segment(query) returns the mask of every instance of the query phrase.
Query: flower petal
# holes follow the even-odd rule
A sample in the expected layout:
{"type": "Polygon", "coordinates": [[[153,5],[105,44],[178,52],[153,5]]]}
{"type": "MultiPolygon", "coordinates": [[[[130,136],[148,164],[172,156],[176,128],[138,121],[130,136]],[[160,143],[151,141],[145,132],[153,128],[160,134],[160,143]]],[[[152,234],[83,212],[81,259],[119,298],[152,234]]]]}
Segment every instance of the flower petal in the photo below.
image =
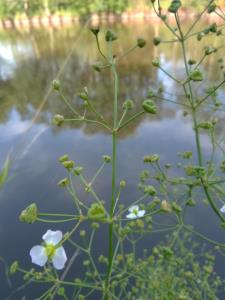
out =
{"type": "Polygon", "coordinates": [[[53,257],[52,261],[53,263],[53,267],[54,265],[55,269],[59,270],[63,269],[67,260],[66,251],[65,253],[64,247],[60,246],[62,247],[57,248],[54,256],[53,257]]]}
{"type": "Polygon", "coordinates": [[[138,211],[139,210],[139,206],[138,205],[134,205],[132,206],[127,210],[132,213],[134,209],[135,210],[138,211]]]}
{"type": "Polygon", "coordinates": [[[220,209],[221,212],[224,213],[225,213],[225,205],[223,205],[220,209]]]}
{"type": "Polygon", "coordinates": [[[46,243],[47,244],[57,245],[62,239],[63,235],[61,231],[57,230],[59,231],[46,230],[48,231],[42,236],[42,238],[46,243]]]}
{"type": "Polygon", "coordinates": [[[144,216],[146,212],[145,210],[140,210],[139,212],[138,210],[137,217],[139,217],[139,218],[144,216]]]}
{"type": "Polygon", "coordinates": [[[33,249],[30,250],[30,254],[32,262],[33,263],[38,265],[42,267],[43,266],[45,265],[48,259],[47,255],[46,254],[45,248],[41,246],[38,245],[31,248],[33,249]]]}
{"type": "Polygon", "coordinates": [[[131,214],[126,215],[126,218],[131,219],[135,219],[138,217],[133,213],[129,213],[131,214]]]}

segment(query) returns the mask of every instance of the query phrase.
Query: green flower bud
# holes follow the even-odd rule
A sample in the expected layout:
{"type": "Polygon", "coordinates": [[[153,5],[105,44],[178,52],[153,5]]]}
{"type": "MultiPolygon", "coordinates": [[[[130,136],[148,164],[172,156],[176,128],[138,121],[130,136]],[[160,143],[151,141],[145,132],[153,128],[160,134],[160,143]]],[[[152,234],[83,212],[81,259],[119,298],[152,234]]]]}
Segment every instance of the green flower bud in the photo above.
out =
{"type": "Polygon", "coordinates": [[[74,161],[70,160],[68,161],[66,161],[62,162],[62,165],[68,170],[72,169],[74,166],[74,161]]]}
{"type": "Polygon", "coordinates": [[[126,186],[126,181],[125,180],[121,180],[120,182],[120,186],[121,188],[125,188],[126,186]]]}
{"type": "Polygon", "coordinates": [[[181,6],[181,1],[179,0],[173,0],[170,5],[168,9],[168,11],[172,13],[176,13],[181,6]]]}
{"type": "Polygon", "coordinates": [[[111,42],[117,39],[117,35],[113,32],[110,30],[109,29],[106,33],[105,38],[106,42],[111,42]]]}
{"type": "Polygon", "coordinates": [[[206,35],[210,33],[210,27],[206,27],[208,28],[205,28],[203,32],[204,32],[205,36],[206,35]]]}
{"type": "Polygon", "coordinates": [[[104,255],[100,255],[98,259],[99,263],[103,264],[107,264],[108,260],[107,259],[104,255]]]}
{"type": "Polygon", "coordinates": [[[14,274],[18,271],[19,267],[19,262],[18,261],[14,261],[11,265],[9,269],[9,273],[12,274],[14,274]]]}
{"type": "Polygon", "coordinates": [[[88,218],[92,220],[102,221],[103,220],[106,218],[106,212],[104,206],[100,203],[93,203],[89,209],[88,210],[88,218]]]}
{"type": "Polygon", "coordinates": [[[163,256],[167,258],[173,255],[173,251],[168,247],[165,246],[162,248],[163,256]]]}
{"type": "Polygon", "coordinates": [[[213,272],[213,270],[212,266],[211,266],[207,265],[209,266],[204,266],[204,271],[209,274],[213,272]]]}
{"type": "MultiPolygon", "coordinates": [[[[76,278],[75,277],[74,282],[78,284],[82,284],[82,280],[80,278],[76,278]]],[[[79,300],[80,300],[80,299],[79,298],[79,300]]],[[[83,300],[83,299],[82,298],[82,300],[83,300]]]]}
{"type": "Polygon", "coordinates": [[[61,163],[65,161],[68,161],[69,160],[69,156],[66,154],[62,156],[57,160],[61,163]]]}
{"type": "Polygon", "coordinates": [[[68,185],[69,183],[69,179],[67,178],[63,178],[65,179],[60,180],[57,184],[62,187],[64,187],[68,185]]]}
{"type": "Polygon", "coordinates": [[[146,182],[144,181],[149,178],[150,175],[148,170],[143,170],[140,175],[140,179],[142,182],[146,182]]]}
{"type": "Polygon", "coordinates": [[[156,194],[156,190],[153,186],[149,185],[144,188],[144,193],[150,195],[151,196],[155,196],[156,194]]]}
{"type": "Polygon", "coordinates": [[[167,163],[164,165],[166,169],[170,169],[171,168],[171,164],[169,163],[167,163]]]}
{"type": "Polygon", "coordinates": [[[186,201],[186,205],[189,206],[193,207],[197,204],[196,203],[192,198],[190,198],[186,201]]]}
{"type": "Polygon", "coordinates": [[[79,294],[77,299],[80,300],[85,300],[85,296],[81,294],[79,294]]]}
{"type": "Polygon", "coordinates": [[[205,33],[203,32],[201,32],[197,34],[197,40],[200,41],[205,35],[205,33]]]}
{"type": "Polygon", "coordinates": [[[213,24],[209,26],[209,31],[213,33],[216,33],[217,31],[217,25],[218,24],[214,23],[213,24]]]}
{"type": "Polygon", "coordinates": [[[216,48],[209,46],[207,47],[205,47],[205,55],[209,55],[216,52],[218,50],[216,48]]]}
{"type": "Polygon", "coordinates": [[[30,224],[34,223],[37,219],[38,215],[38,209],[36,203],[33,203],[31,204],[26,208],[22,211],[19,217],[19,219],[22,223],[23,222],[30,224]]]}
{"type": "Polygon", "coordinates": [[[88,107],[89,103],[88,105],[88,101],[84,100],[83,102],[83,106],[86,107],[88,107]]]}
{"type": "Polygon", "coordinates": [[[184,167],[185,173],[189,176],[195,176],[196,178],[200,178],[205,176],[206,173],[205,168],[199,166],[187,165],[184,167]]]}
{"type": "Polygon", "coordinates": [[[147,94],[147,97],[150,98],[154,97],[155,95],[154,91],[153,90],[149,90],[147,94]]]}
{"type": "Polygon", "coordinates": [[[160,62],[158,58],[156,58],[152,60],[152,65],[155,67],[160,67],[160,62]]]}
{"type": "Polygon", "coordinates": [[[213,127],[212,123],[208,121],[204,121],[206,122],[201,122],[198,124],[198,128],[209,130],[210,129],[213,127]]]}
{"type": "Polygon", "coordinates": [[[172,212],[172,208],[170,204],[167,200],[162,200],[161,205],[161,209],[163,212],[170,213],[172,212]]]}
{"type": "Polygon", "coordinates": [[[145,111],[146,112],[151,114],[155,114],[157,113],[157,109],[154,102],[152,100],[148,99],[147,99],[143,101],[142,106],[142,107],[145,111]]]}
{"type": "Polygon", "coordinates": [[[35,272],[34,276],[36,280],[39,280],[43,278],[43,273],[41,272],[35,272]]]}
{"type": "Polygon", "coordinates": [[[178,206],[176,202],[172,202],[172,208],[174,212],[179,213],[182,211],[181,207],[179,205],[178,206]]]}
{"type": "Polygon", "coordinates": [[[155,154],[147,156],[146,155],[143,159],[144,163],[153,163],[157,162],[160,158],[159,155],[155,154]]]}
{"type": "Polygon", "coordinates": [[[185,273],[185,277],[189,278],[187,279],[192,279],[194,277],[194,273],[190,271],[186,271],[185,273]]]}
{"type": "Polygon", "coordinates": [[[91,225],[92,228],[96,230],[99,229],[100,226],[99,225],[97,222],[93,222],[91,225]]]}
{"type": "Polygon", "coordinates": [[[86,235],[86,231],[84,230],[80,230],[80,237],[85,237],[86,235]]]}
{"type": "Polygon", "coordinates": [[[100,62],[96,62],[98,63],[93,64],[92,67],[95,71],[100,72],[101,72],[101,70],[102,64],[100,62]]]}
{"type": "Polygon", "coordinates": [[[135,222],[137,227],[141,229],[144,229],[145,225],[143,221],[144,220],[138,219],[137,218],[136,222],[135,222]]]}
{"type": "Polygon", "coordinates": [[[190,74],[190,78],[189,76],[190,80],[195,81],[201,81],[203,80],[203,76],[200,70],[196,69],[197,70],[193,70],[190,74]]]}
{"type": "Polygon", "coordinates": [[[193,155],[191,151],[186,151],[181,153],[181,157],[184,159],[191,159],[193,155]]]}
{"type": "Polygon", "coordinates": [[[61,126],[62,125],[64,121],[64,117],[62,115],[58,114],[56,115],[55,115],[53,119],[53,123],[58,126],[61,126]]]}
{"type": "Polygon", "coordinates": [[[154,37],[153,39],[153,43],[156,47],[157,46],[161,43],[161,41],[160,37],[154,37]]]}
{"type": "Polygon", "coordinates": [[[215,5],[217,4],[213,3],[210,5],[209,4],[208,11],[209,14],[215,11],[217,6],[215,5]]]}
{"type": "Polygon", "coordinates": [[[129,110],[133,109],[134,105],[133,101],[131,100],[126,100],[123,104],[123,109],[129,110]]]}
{"type": "Polygon", "coordinates": [[[89,99],[88,96],[88,94],[84,92],[80,92],[79,94],[78,92],[78,96],[83,100],[84,100],[84,101],[89,99]]]}
{"type": "Polygon", "coordinates": [[[103,159],[105,163],[110,163],[111,161],[111,157],[107,155],[103,155],[103,159]]]}
{"type": "Polygon", "coordinates": [[[59,91],[60,89],[60,82],[57,80],[53,80],[52,82],[52,86],[53,90],[59,91]]]}
{"type": "Polygon", "coordinates": [[[88,267],[90,266],[90,260],[84,260],[83,262],[83,266],[88,267]]]}
{"type": "Polygon", "coordinates": [[[138,38],[137,41],[137,45],[140,49],[141,48],[145,47],[146,43],[146,41],[142,38],[138,38]]]}
{"type": "Polygon", "coordinates": [[[73,174],[79,176],[82,172],[83,171],[83,167],[79,166],[77,166],[74,170],[73,172],[75,173],[73,174]]]}
{"type": "Polygon", "coordinates": [[[196,64],[196,60],[192,59],[189,59],[188,62],[189,65],[192,65],[196,64]]]}
{"type": "Polygon", "coordinates": [[[161,201],[158,197],[154,197],[153,201],[151,202],[155,205],[157,205],[161,203],[161,201]]]}
{"type": "Polygon", "coordinates": [[[98,27],[91,27],[90,30],[95,36],[97,36],[100,30],[100,28],[98,27]]]}
{"type": "Polygon", "coordinates": [[[60,287],[57,291],[57,295],[61,296],[65,296],[65,288],[64,287],[60,287]]]}

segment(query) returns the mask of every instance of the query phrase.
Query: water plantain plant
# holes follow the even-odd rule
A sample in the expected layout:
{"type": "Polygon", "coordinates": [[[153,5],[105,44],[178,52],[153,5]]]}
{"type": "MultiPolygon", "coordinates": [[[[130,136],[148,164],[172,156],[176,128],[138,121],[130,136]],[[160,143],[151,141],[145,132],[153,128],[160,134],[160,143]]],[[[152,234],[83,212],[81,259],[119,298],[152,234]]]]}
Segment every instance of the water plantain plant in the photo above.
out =
{"type": "Polygon", "coordinates": [[[110,123],[96,108],[92,93],[88,89],[88,84],[80,91],[76,91],[81,103],[78,110],[67,97],[63,82],[54,79],[52,87],[70,111],[70,116],[64,116],[59,112],[53,119],[55,126],[62,126],[67,122],[79,122],[102,127],[111,135],[111,152],[104,155],[99,167],[91,179],[86,177],[84,168],[66,154],[59,158],[59,162],[65,171],[65,176],[57,184],[68,191],[74,204],[75,211],[56,213],[44,212],[33,203],[21,212],[20,220],[27,223],[39,222],[59,225],[57,230],[48,229],[36,246],[31,245],[30,258],[36,268],[27,270],[17,262],[13,262],[10,273],[21,272],[26,282],[36,282],[46,286],[45,292],[34,299],[100,299],[104,300],[123,299],[172,299],[219,299],[219,289],[223,287],[223,283],[213,270],[213,257],[206,253],[203,261],[197,260],[195,243],[191,248],[186,232],[217,247],[218,251],[224,256],[225,244],[209,238],[191,226],[186,216],[203,198],[218,220],[218,225],[225,229],[224,186],[224,135],[217,131],[218,124],[224,124],[220,114],[224,112],[224,105],[218,97],[218,92],[225,82],[223,68],[217,68],[221,75],[220,83],[207,81],[207,74],[202,67],[202,62],[224,48],[211,45],[201,45],[202,41],[207,42],[207,37],[212,36],[219,39],[223,34],[225,17],[223,12],[215,1],[209,1],[201,13],[196,15],[194,20],[187,30],[183,28],[180,13],[183,1],[171,1],[165,9],[160,0],[152,0],[152,6],[159,19],[171,33],[171,40],[164,41],[161,37],[154,37],[153,43],[156,48],[164,44],[176,43],[180,48],[182,55],[182,74],[177,78],[173,71],[166,67],[160,57],[155,57],[152,62],[155,72],[161,71],[177,86],[176,91],[167,91],[166,85],[148,91],[139,106],[138,112],[133,113],[133,101],[129,99],[121,99],[119,92],[120,81],[117,66],[123,58],[133,51],[141,52],[147,41],[139,37],[123,54],[116,54],[114,46],[118,41],[117,34],[110,30],[103,32],[98,28],[91,28],[92,38],[96,40],[96,44],[101,62],[93,63],[93,72],[110,72],[114,89],[112,100],[113,117],[110,123]],[[146,167],[140,174],[139,197],[135,197],[130,193],[125,180],[119,180],[117,169],[117,149],[119,133],[138,118],[154,118],[159,113],[158,101],[166,101],[183,108],[183,117],[189,117],[192,123],[194,152],[189,149],[179,154],[180,161],[176,168],[172,168],[171,163],[164,164],[158,154],[152,153],[151,149],[146,149],[146,156],[142,159],[146,167]],[[95,187],[95,182],[107,164],[111,166],[111,188],[107,199],[102,199],[95,187]],[[150,243],[144,257],[139,255],[139,243],[154,233],[168,233],[173,233],[167,243],[153,247],[150,243]],[[202,54],[200,61],[194,53],[187,53],[186,46],[193,38],[199,42],[198,54],[202,54]],[[99,236],[108,243],[107,252],[96,255],[95,242],[99,236]],[[83,266],[76,274],[76,278],[66,277],[68,270],[78,263],[76,259],[78,252],[83,266]],[[220,19],[220,24],[201,24],[201,17],[209,14],[216,14],[220,19]],[[209,155],[205,154],[202,143],[202,136],[207,137],[211,146],[209,155]],[[103,52],[99,37],[103,33],[108,52],[103,52]],[[63,233],[60,229],[60,223],[71,223],[70,229],[63,233]],[[75,256],[70,256],[66,246],[74,247],[75,256]],[[123,200],[124,193],[129,193],[130,202],[126,204],[123,200]],[[89,201],[85,201],[80,195],[79,185],[89,201]],[[65,268],[64,273],[59,272],[65,268]]]}

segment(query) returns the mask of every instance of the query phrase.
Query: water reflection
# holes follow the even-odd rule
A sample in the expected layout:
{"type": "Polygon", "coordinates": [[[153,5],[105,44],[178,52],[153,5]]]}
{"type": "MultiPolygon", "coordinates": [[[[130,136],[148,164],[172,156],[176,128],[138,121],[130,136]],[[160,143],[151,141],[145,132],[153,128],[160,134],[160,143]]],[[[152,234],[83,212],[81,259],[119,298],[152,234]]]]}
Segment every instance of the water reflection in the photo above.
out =
{"type": "MultiPolygon", "coordinates": [[[[79,164],[84,166],[85,174],[90,179],[100,164],[102,154],[111,154],[111,138],[104,129],[84,124],[71,123],[61,128],[56,128],[51,125],[52,116],[57,113],[70,117],[70,113],[60,101],[57,95],[51,93],[47,96],[51,82],[68,58],[61,76],[64,91],[74,105],[81,106],[80,100],[76,95],[84,86],[88,86],[92,100],[101,114],[110,122],[112,121],[112,104],[113,90],[109,71],[102,73],[94,73],[90,65],[99,59],[94,39],[90,33],[76,26],[75,28],[40,30],[21,32],[2,32],[0,38],[0,165],[9,151],[13,159],[12,176],[10,182],[6,185],[0,198],[0,234],[1,254],[9,263],[16,258],[20,260],[22,265],[30,265],[28,252],[46,229],[45,225],[35,224],[30,227],[18,222],[18,213],[32,201],[37,201],[42,211],[71,211],[73,207],[69,195],[62,189],[57,186],[57,182],[65,176],[65,172],[57,163],[57,158],[66,152],[79,164]],[[41,109],[34,123],[33,118],[41,105],[41,109]],[[17,236],[20,240],[18,248],[17,236]]],[[[163,164],[169,162],[173,164],[177,173],[176,164],[179,160],[176,153],[188,150],[195,151],[191,118],[183,115],[184,107],[158,99],[157,104],[159,113],[153,117],[145,117],[135,122],[121,132],[118,147],[118,180],[125,179],[128,183],[128,193],[123,196],[124,203],[128,203],[139,194],[137,189],[138,175],[143,168],[142,157],[149,153],[160,153],[163,164]]],[[[164,62],[165,68],[177,76],[183,76],[184,72],[181,62],[181,52],[177,43],[170,46],[166,44],[159,48],[153,48],[151,41],[154,34],[159,34],[166,39],[171,39],[167,32],[160,27],[141,24],[129,26],[124,26],[117,24],[114,29],[121,38],[121,43],[115,42],[115,52],[118,56],[135,43],[137,35],[145,37],[149,42],[146,48],[137,50],[122,60],[118,68],[120,79],[120,116],[122,112],[122,101],[132,98],[135,103],[135,111],[139,111],[142,99],[146,96],[149,89],[157,90],[161,84],[165,87],[161,96],[183,102],[183,92],[162,71],[153,69],[150,62],[156,55],[164,62]]],[[[201,230],[222,241],[222,233],[213,214],[199,204],[197,208],[189,218],[201,230]],[[206,218],[211,221],[206,229],[202,222],[206,218]]],[[[100,178],[96,182],[96,190],[104,200],[108,203],[110,188],[110,167],[107,167],[100,178]]],[[[217,60],[221,53],[218,52],[215,57],[205,61],[203,65],[212,84],[220,79],[217,60]]],[[[210,143],[205,133],[202,137],[203,150],[206,156],[210,155],[210,143]]],[[[199,60],[202,53],[193,53],[194,44],[189,44],[188,56],[199,60]]],[[[146,246],[155,244],[161,237],[151,236],[146,240],[146,246]]],[[[85,202],[90,201],[81,186],[78,191],[85,202]]],[[[222,111],[219,133],[223,132],[224,114],[222,111]]],[[[218,46],[219,40],[213,40],[209,37],[208,42],[218,46]]],[[[9,288],[5,286],[1,295],[7,295],[9,288]]],[[[204,93],[205,87],[197,85],[200,93],[204,93]]],[[[218,97],[223,98],[225,91],[221,91],[218,97]]],[[[208,118],[207,110],[201,117],[208,118]]],[[[96,243],[101,246],[101,235],[96,243]]],[[[108,51],[104,43],[103,50],[108,51]]],[[[67,231],[67,224],[62,229],[67,231]]]]}

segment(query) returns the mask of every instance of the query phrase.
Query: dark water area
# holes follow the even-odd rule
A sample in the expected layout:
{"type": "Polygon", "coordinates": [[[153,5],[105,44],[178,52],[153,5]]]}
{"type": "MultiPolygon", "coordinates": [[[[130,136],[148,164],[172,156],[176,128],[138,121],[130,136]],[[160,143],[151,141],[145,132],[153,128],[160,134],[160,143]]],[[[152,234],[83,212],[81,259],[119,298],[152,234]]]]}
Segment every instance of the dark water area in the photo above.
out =
{"type": "MultiPolygon", "coordinates": [[[[32,246],[40,243],[41,237],[48,229],[59,229],[66,233],[72,224],[58,225],[36,223],[32,225],[22,224],[18,219],[19,212],[32,202],[36,202],[41,212],[70,213],[74,210],[70,195],[57,185],[58,181],[66,176],[66,171],[58,164],[58,158],[66,153],[79,165],[84,166],[84,176],[90,179],[101,164],[103,154],[111,155],[111,136],[102,129],[89,124],[68,123],[58,129],[52,125],[52,117],[57,113],[70,116],[69,112],[56,94],[51,91],[51,82],[59,72],[63,89],[73,105],[81,106],[77,93],[87,86],[96,108],[108,121],[112,121],[113,90],[112,75],[108,72],[95,73],[90,66],[99,59],[95,41],[88,28],[76,27],[58,29],[23,31],[8,31],[0,33],[0,166],[9,153],[12,159],[11,176],[0,195],[0,254],[8,264],[15,260],[19,261],[21,266],[29,268],[34,267],[31,263],[29,253],[32,246]]],[[[153,117],[142,117],[121,132],[118,143],[118,161],[117,165],[118,181],[127,180],[127,187],[122,196],[123,202],[127,205],[141,195],[137,188],[140,173],[145,167],[142,161],[144,155],[155,153],[160,155],[162,164],[172,163],[172,174],[181,173],[177,165],[181,160],[177,153],[189,150],[195,154],[195,148],[191,117],[183,115],[184,106],[158,100],[157,104],[159,113],[153,117]]],[[[153,36],[160,34],[162,38],[167,40],[171,38],[166,29],[154,24],[137,24],[127,25],[115,24],[113,30],[118,33],[119,40],[115,42],[114,54],[119,55],[136,43],[136,37],[143,36],[148,42],[145,48],[136,50],[121,60],[118,69],[120,81],[119,90],[120,115],[122,111],[122,103],[127,99],[132,99],[135,103],[135,110],[139,111],[143,100],[150,89],[157,90],[160,86],[164,87],[163,97],[183,102],[183,91],[161,71],[151,66],[151,60],[155,57],[159,57],[165,69],[179,77],[184,78],[184,71],[180,46],[176,43],[171,45],[166,43],[159,47],[153,47],[152,40],[153,36]]],[[[200,232],[221,243],[225,242],[224,233],[216,217],[209,207],[202,204],[201,198],[196,206],[187,216],[187,222],[194,225],[200,232]]],[[[208,57],[201,66],[209,86],[196,85],[201,95],[209,87],[223,79],[217,60],[225,54],[222,48],[213,56],[208,57]]],[[[95,190],[108,205],[110,200],[111,184],[111,168],[108,164],[95,183],[95,190]]],[[[94,255],[98,255],[107,249],[106,228],[103,228],[96,237],[94,255]]],[[[13,289],[9,287],[4,272],[3,264],[0,270],[0,299],[5,299],[13,289]]],[[[140,246],[140,254],[143,248],[151,249],[164,235],[154,234],[146,237],[140,246]]],[[[33,287],[20,291],[13,299],[22,299],[23,294],[28,299],[33,299],[41,292],[40,287],[33,287]]],[[[187,58],[201,59],[202,53],[197,49],[197,41],[193,40],[188,43],[187,58]]],[[[202,134],[201,139],[204,155],[207,159],[211,153],[211,144],[206,134],[202,134]]],[[[224,279],[225,261],[223,257],[217,256],[216,270],[224,279]]],[[[221,46],[221,40],[210,37],[201,44],[198,49],[203,49],[206,45],[221,46]]],[[[77,186],[78,192],[87,205],[92,200],[85,192],[82,186],[77,186]]],[[[225,113],[221,110],[218,135],[223,136],[225,113]]],[[[77,260],[71,276],[77,277],[82,266],[81,261],[77,260]]],[[[224,103],[225,90],[220,89],[218,97],[224,103]]],[[[18,278],[13,278],[13,288],[22,283],[18,278]]],[[[102,34],[103,52],[108,50],[102,34]]],[[[208,113],[206,109],[202,114],[202,118],[207,118],[208,113]]],[[[68,246],[68,256],[73,254],[72,249],[68,246]]],[[[221,153],[217,152],[217,159],[221,158],[221,153]]]]}

